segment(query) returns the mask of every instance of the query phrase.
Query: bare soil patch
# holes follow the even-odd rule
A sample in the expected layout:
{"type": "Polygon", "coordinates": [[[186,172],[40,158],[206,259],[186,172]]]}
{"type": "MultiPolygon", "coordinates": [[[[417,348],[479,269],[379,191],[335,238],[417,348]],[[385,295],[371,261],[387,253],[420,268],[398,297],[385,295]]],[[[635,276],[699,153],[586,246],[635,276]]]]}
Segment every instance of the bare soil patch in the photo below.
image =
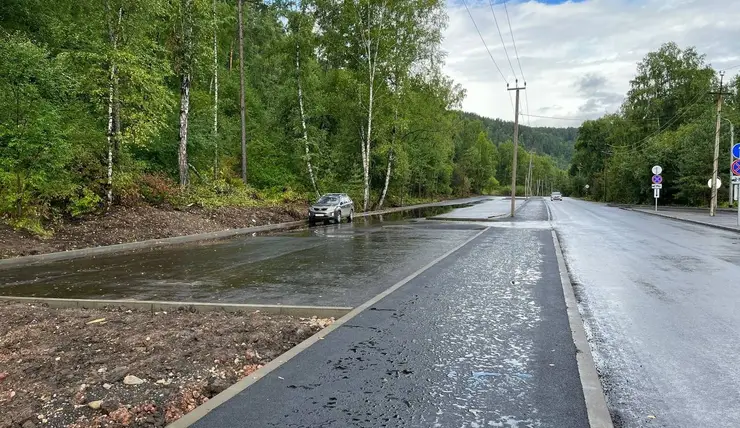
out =
{"type": "Polygon", "coordinates": [[[48,226],[53,233],[51,238],[41,238],[24,231],[15,230],[7,225],[0,223],[0,258],[6,258],[101,246],[233,229],[273,224],[298,220],[305,218],[305,207],[300,205],[292,205],[269,207],[226,207],[211,209],[196,207],[180,210],[142,205],[133,207],[116,206],[107,214],[53,224],[48,226]]]}
{"type": "Polygon", "coordinates": [[[155,313],[117,309],[92,310],[80,309],[53,309],[38,305],[3,303],[0,307],[0,410],[0,428],[69,427],[138,427],[165,426],[331,323],[331,319],[302,319],[284,316],[270,316],[260,313],[238,314],[218,312],[196,313],[181,311],[155,313]]]}

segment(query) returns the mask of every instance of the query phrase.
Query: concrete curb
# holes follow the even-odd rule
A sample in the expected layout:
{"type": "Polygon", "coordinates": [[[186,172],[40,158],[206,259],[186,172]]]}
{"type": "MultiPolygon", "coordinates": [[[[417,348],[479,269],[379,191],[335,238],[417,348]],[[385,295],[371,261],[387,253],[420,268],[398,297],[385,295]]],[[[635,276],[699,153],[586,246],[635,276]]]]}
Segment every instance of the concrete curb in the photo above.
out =
{"type": "Polygon", "coordinates": [[[622,209],[643,214],[648,215],[665,218],[671,220],[688,223],[705,226],[732,232],[740,233],[740,228],[736,228],[699,221],[698,220],[686,219],[659,212],[651,212],[633,208],[620,208],[622,209]]]}
{"type": "Polygon", "coordinates": [[[341,318],[351,311],[352,307],[332,307],[256,304],[236,304],[214,303],[186,302],[143,301],[135,300],[106,300],[84,299],[41,298],[31,297],[0,296],[0,301],[23,303],[35,303],[47,305],[51,308],[82,308],[86,309],[123,308],[135,310],[144,310],[153,312],[167,310],[173,311],[180,310],[195,312],[223,311],[228,312],[259,312],[276,315],[284,315],[305,318],[309,318],[315,316],[321,318],[341,318]]]}
{"type": "Polygon", "coordinates": [[[170,428],[184,428],[192,425],[222,404],[232,398],[294,357],[349,321],[356,316],[381,300],[433,266],[465,246],[490,229],[486,228],[461,244],[434,260],[374,297],[370,299],[324,329],[302,342],[253,373],[249,376],[239,381],[176,421],[166,426],[170,428]]]}
{"type": "Polygon", "coordinates": [[[555,230],[553,230],[552,235],[559,267],[561,283],[563,290],[572,337],[576,348],[576,358],[586,406],[590,428],[613,428],[613,424],[606,400],[589,346],[582,319],[579,313],[574,291],[570,281],[561,246],[555,230]]]}
{"type": "MultiPolygon", "coordinates": [[[[130,252],[145,249],[151,249],[187,243],[225,239],[243,235],[292,229],[307,225],[307,219],[290,222],[236,229],[157,239],[118,244],[42,254],[4,259],[0,259],[0,270],[5,268],[30,265],[102,255],[130,252]]],[[[355,214],[355,218],[359,218],[440,206],[446,206],[471,203],[480,198],[472,198],[451,200],[401,207],[396,207],[378,211],[373,211],[355,214]]]]}

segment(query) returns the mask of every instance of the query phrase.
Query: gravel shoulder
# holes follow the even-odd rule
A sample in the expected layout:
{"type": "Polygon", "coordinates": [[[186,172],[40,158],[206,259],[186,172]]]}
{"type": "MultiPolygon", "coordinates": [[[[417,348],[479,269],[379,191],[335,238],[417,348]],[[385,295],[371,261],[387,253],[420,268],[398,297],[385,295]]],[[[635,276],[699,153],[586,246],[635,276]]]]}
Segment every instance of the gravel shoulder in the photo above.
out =
{"type": "Polygon", "coordinates": [[[305,319],[256,313],[238,314],[217,312],[195,313],[182,311],[153,313],[118,309],[89,310],[81,309],[52,309],[39,305],[0,303],[0,406],[0,428],[69,427],[138,427],[165,426],[331,323],[331,319],[305,319]]]}

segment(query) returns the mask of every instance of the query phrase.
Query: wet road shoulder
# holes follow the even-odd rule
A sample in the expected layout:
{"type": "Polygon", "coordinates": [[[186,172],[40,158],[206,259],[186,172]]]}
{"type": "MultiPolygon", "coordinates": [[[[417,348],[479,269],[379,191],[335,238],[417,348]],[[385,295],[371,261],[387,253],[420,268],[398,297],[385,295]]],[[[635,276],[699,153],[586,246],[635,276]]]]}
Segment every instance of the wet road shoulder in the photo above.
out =
{"type": "Polygon", "coordinates": [[[262,427],[431,426],[498,426],[587,427],[588,422],[560,280],[560,274],[550,230],[501,228],[495,226],[413,279],[204,417],[194,426],[207,427],[238,426],[262,427]]]}

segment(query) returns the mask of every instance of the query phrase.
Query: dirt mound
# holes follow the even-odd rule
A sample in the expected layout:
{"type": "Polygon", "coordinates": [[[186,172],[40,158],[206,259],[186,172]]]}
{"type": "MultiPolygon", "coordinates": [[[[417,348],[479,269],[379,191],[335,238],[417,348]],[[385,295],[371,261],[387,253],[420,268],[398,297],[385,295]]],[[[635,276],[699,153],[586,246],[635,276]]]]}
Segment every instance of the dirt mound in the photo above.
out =
{"type": "Polygon", "coordinates": [[[283,316],[268,316],[263,314],[193,313],[181,311],[159,313],[117,310],[50,309],[44,306],[0,303],[0,409],[0,428],[47,426],[51,427],[162,426],[177,419],[332,322],[324,319],[301,319],[283,316]]]}

